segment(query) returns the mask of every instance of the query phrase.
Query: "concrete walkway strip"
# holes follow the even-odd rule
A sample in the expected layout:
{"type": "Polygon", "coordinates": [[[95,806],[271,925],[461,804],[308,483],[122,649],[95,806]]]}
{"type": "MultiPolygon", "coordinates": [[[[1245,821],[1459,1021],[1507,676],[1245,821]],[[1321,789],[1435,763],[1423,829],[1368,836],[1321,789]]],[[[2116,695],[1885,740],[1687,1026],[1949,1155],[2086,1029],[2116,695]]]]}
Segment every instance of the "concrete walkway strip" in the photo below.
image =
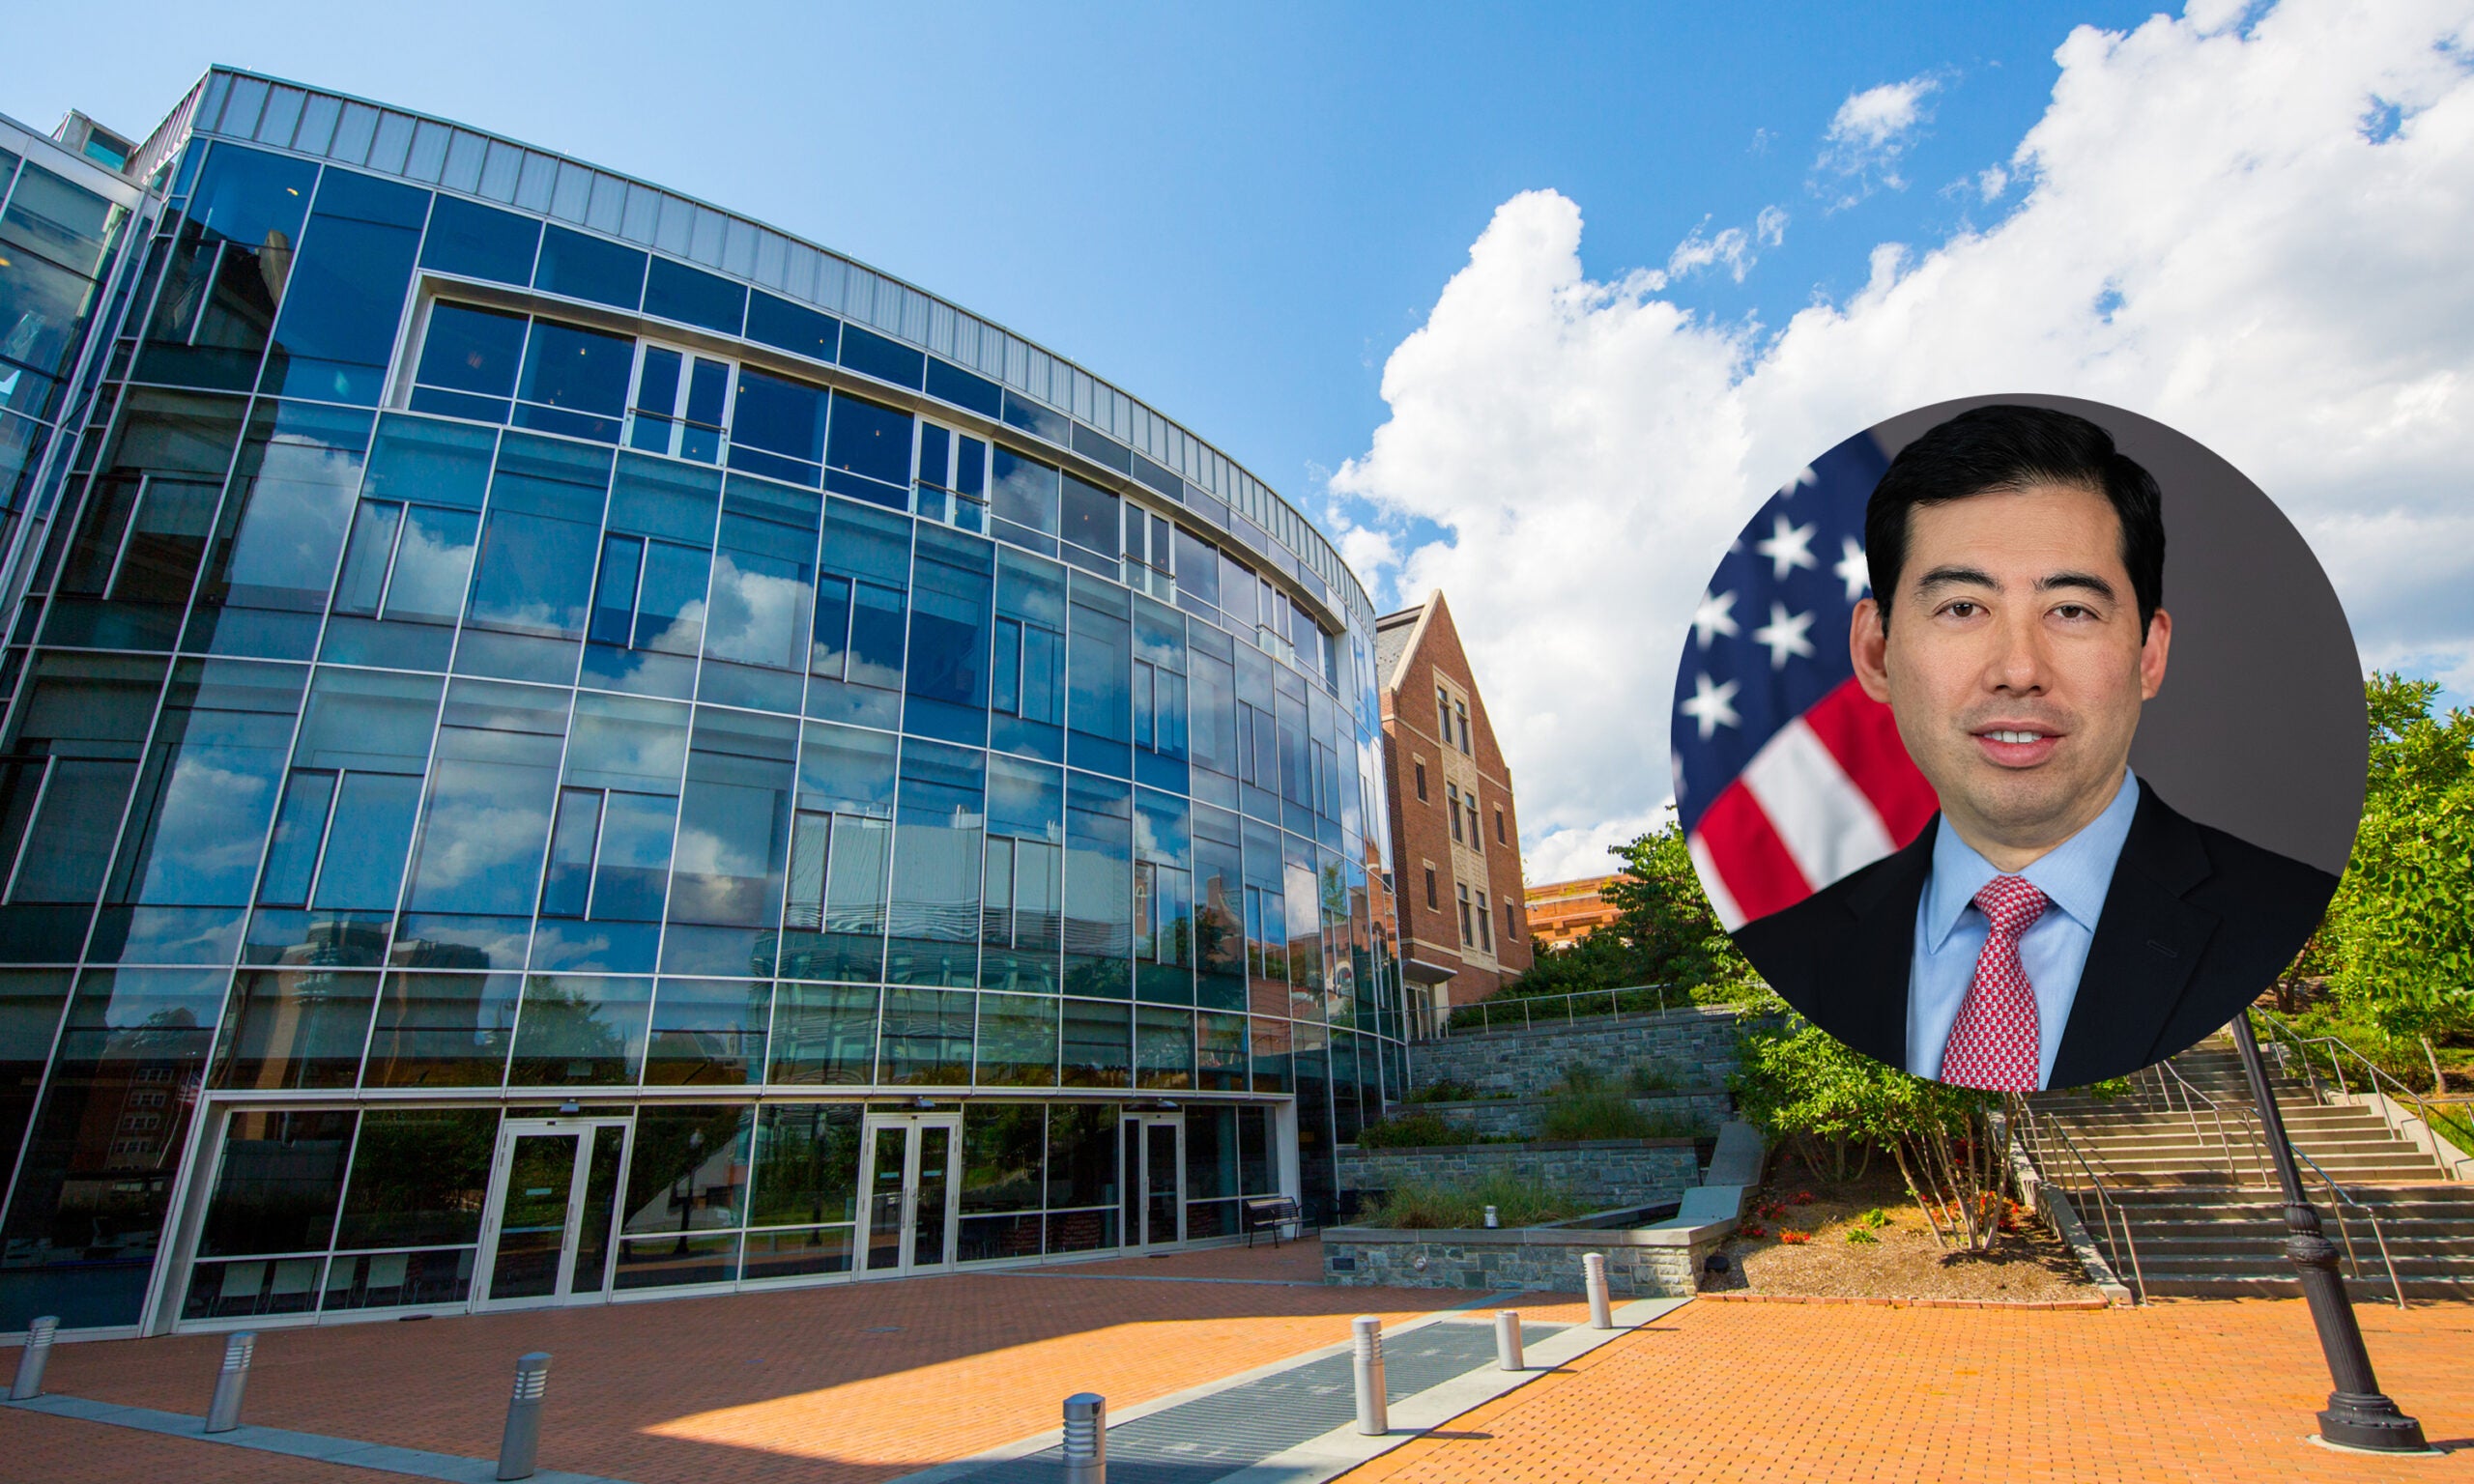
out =
{"type": "MultiPolygon", "coordinates": [[[[7,1402],[7,1406],[52,1415],[381,1471],[457,1484],[496,1484],[497,1462],[248,1424],[219,1434],[206,1434],[199,1416],[46,1393],[29,1400],[7,1402]]],[[[544,1469],[531,1476],[541,1484],[627,1484],[618,1479],[544,1469]]]]}
{"type": "MultiPolygon", "coordinates": [[[[1319,1484],[1680,1306],[1684,1298],[1643,1300],[1618,1310],[1616,1329],[1597,1332],[1582,1326],[1529,1325],[1524,1372],[1496,1371],[1491,1311],[1481,1321],[1468,1314],[1526,1296],[1507,1293],[1482,1296],[1389,1330],[1384,1338],[1391,1432],[1371,1439],[1355,1433],[1349,1342],[1341,1342],[1112,1413],[1108,1434],[1111,1484],[1319,1484]]],[[[891,1484],[1050,1484],[1064,1477],[1056,1432],[1050,1431],[968,1459],[904,1476],[891,1484]]]]}

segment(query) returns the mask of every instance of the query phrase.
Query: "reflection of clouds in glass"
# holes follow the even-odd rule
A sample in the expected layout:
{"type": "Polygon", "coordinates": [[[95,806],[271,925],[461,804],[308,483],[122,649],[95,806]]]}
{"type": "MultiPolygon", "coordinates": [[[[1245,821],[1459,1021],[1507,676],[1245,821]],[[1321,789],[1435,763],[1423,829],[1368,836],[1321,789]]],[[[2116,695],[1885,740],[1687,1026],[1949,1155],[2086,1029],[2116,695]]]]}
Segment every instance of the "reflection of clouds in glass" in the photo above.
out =
{"type": "Polygon", "coordinates": [[[548,827],[548,811],[532,785],[537,769],[447,759],[439,762],[413,904],[423,909],[524,912],[532,906],[528,885],[536,870],[548,827]]]}
{"type": "Polygon", "coordinates": [[[235,536],[228,576],[235,587],[323,592],[340,551],[353,507],[353,493],[360,480],[362,456],[294,437],[278,436],[266,446],[259,473],[247,483],[246,507],[235,536]]]}
{"type": "Polygon", "coordinates": [[[783,669],[797,668],[810,586],[794,565],[725,550],[716,554],[706,652],[721,658],[783,669]],[[779,569],[764,571],[756,564],[779,569]]]}
{"type": "Polygon", "coordinates": [[[701,598],[685,604],[674,618],[656,619],[650,614],[640,615],[640,629],[635,637],[637,647],[680,654],[694,654],[706,618],[706,602],[701,598]],[[655,619],[653,624],[646,624],[647,619],[655,619]]]}
{"type": "Polygon", "coordinates": [[[392,583],[388,595],[387,617],[453,621],[460,614],[474,553],[475,517],[471,513],[413,506],[398,547],[392,583]]]}
{"type": "Polygon", "coordinates": [[[164,791],[137,901],[236,904],[246,900],[273,802],[273,774],[279,765],[279,755],[265,749],[184,748],[164,791]]]}

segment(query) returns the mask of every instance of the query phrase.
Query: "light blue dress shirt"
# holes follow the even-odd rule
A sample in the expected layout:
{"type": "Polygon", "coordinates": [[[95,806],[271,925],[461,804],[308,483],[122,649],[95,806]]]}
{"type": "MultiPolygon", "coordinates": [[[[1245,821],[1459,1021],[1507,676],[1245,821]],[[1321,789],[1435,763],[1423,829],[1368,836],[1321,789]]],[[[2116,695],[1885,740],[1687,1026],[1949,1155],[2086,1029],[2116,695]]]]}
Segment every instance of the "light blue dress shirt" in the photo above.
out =
{"type": "MultiPolygon", "coordinates": [[[[2135,813],[2139,792],[2136,778],[2127,770],[2114,800],[2090,824],[2019,872],[2050,899],[2044,914],[2020,937],[2020,956],[2037,1003],[2040,1042],[2038,1088],[2048,1083],[2109,887],[2135,813]]],[[[1918,904],[1908,1000],[1907,1069],[1913,1074],[1938,1078],[1947,1038],[1962,1007],[1990,930],[1988,920],[1973,904],[1974,895],[2000,873],[1958,835],[1945,818],[1937,825],[1930,874],[1918,904]]]]}

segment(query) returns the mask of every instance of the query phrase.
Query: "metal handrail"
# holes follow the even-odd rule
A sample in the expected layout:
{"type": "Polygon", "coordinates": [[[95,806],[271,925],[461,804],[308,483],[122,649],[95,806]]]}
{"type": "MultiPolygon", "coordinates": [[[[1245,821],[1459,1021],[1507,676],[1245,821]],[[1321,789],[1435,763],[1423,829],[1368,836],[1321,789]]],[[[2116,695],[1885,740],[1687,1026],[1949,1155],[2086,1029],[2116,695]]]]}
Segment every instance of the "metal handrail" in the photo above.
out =
{"type": "Polygon", "coordinates": [[[2049,1114],[2040,1118],[2037,1110],[2024,1099],[2013,1099],[2024,1115],[2030,1145],[2030,1156],[2041,1168],[2045,1123],[2051,1122],[2051,1133],[2057,1136],[2096,1194],[2099,1213],[2103,1220],[2108,1254],[2117,1274],[2120,1270],[2122,1250],[2128,1250],[2136,1301],[2143,1305],[2146,1299],[2143,1270],[2129,1215],[2121,1209],[2065,1127],[2049,1114]],[[2118,1241],[2114,1230],[2117,1217],[2120,1230],[2118,1241]]]}
{"type": "MultiPolygon", "coordinates": [[[[2233,1173],[2234,1157],[2224,1127],[2223,1111],[2213,1098],[2188,1081],[2169,1060],[2155,1065],[2162,1085],[2167,1074],[2182,1089],[2185,1114],[2190,1117],[2195,1136],[2199,1134],[2198,1119],[2190,1101],[2194,1097],[2209,1110],[2228,1167],[2229,1174],[2233,1173]]],[[[2273,1188],[2276,1183],[2267,1170],[2264,1150],[2264,1124],[2260,1142],[2251,1145],[2255,1172],[2262,1187],[2273,1188]]],[[[2246,1110],[2236,1107],[2237,1122],[2246,1110]]]]}
{"type": "Polygon", "coordinates": [[[2349,1204],[2362,1211],[2371,1225],[2389,1277],[2394,1300],[2401,1309],[2408,1306],[2403,1291],[2375,1212],[2342,1187],[2309,1156],[2287,1140],[2287,1147],[2300,1161],[2309,1166],[2335,1198],[2332,1208],[2336,1212],[2349,1265],[2357,1281],[2362,1277],[2358,1257],[2354,1249],[2344,1207],[2349,1204]]]}
{"type": "MultiPolygon", "coordinates": [[[[2324,1105],[2329,1100],[2309,1048],[2320,1045],[2338,1083],[2339,1095],[2349,1101],[2352,1096],[2345,1075],[2345,1062],[2335,1053],[2340,1050],[2358,1064],[2368,1091],[2410,1103],[2427,1127],[2435,1134],[2443,1127],[2453,1127],[2455,1121],[2438,1115],[2430,1100],[2335,1035],[2307,1036],[2271,1012],[2253,1006],[2249,1013],[2265,1022],[2282,1060],[2287,1042],[2300,1055],[2305,1074],[2316,1098],[2324,1105]],[[2392,1094],[2381,1086],[2383,1082],[2395,1090],[2392,1094]]],[[[2451,1180],[2463,1180],[2474,1174],[2445,1160],[2451,1180]]]]}
{"type": "MultiPolygon", "coordinates": [[[[1588,1010],[1588,1015],[1623,1013],[1620,996],[1655,993],[1655,1013],[1668,1010],[1671,990],[1684,1006],[1693,1003],[1687,990],[1674,990],[1673,985],[1648,985],[1573,991],[1553,995],[1517,995],[1484,999],[1470,1005],[1453,1007],[1438,1017],[1435,1039],[1447,1039],[1453,1032],[1453,1021],[1475,1011],[1479,1023],[1475,1026],[1462,1025],[1462,1034],[1491,1030],[1494,1013],[1503,1013],[1509,1024],[1510,1006],[1519,1005],[1521,1029],[1532,1029],[1539,1017],[1539,1008],[1561,1005],[1563,1023],[1572,1024],[1581,1016],[1580,1002],[1605,1002],[1605,1011],[1588,1010]]],[[[1550,1008],[1543,1018],[1555,1018],[1550,1008]]]]}

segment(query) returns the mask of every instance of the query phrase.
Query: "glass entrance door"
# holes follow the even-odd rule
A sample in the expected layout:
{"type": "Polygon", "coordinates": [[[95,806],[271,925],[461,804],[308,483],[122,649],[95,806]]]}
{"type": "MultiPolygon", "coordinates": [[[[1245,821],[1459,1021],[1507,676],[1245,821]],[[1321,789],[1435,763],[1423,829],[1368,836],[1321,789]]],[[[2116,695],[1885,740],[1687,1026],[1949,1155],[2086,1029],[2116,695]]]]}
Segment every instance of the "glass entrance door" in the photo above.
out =
{"type": "Polygon", "coordinates": [[[1184,1240],[1184,1207],[1182,1185],[1184,1126],[1182,1113],[1137,1113],[1126,1115],[1123,1125],[1126,1239],[1129,1247],[1146,1247],[1173,1243],[1184,1240]]]}
{"type": "Polygon", "coordinates": [[[508,1120],[502,1128],[481,1246],[489,1261],[475,1283],[476,1306],[485,1308],[532,1306],[599,1300],[606,1295],[618,1193],[625,1151],[627,1126],[624,1120],[508,1120]]]}
{"type": "Polygon", "coordinates": [[[944,1270],[954,1262],[959,1195],[960,1112],[895,1114],[871,1112],[866,1119],[862,1179],[867,1223],[861,1271],[871,1275],[901,1275],[944,1270]]]}

